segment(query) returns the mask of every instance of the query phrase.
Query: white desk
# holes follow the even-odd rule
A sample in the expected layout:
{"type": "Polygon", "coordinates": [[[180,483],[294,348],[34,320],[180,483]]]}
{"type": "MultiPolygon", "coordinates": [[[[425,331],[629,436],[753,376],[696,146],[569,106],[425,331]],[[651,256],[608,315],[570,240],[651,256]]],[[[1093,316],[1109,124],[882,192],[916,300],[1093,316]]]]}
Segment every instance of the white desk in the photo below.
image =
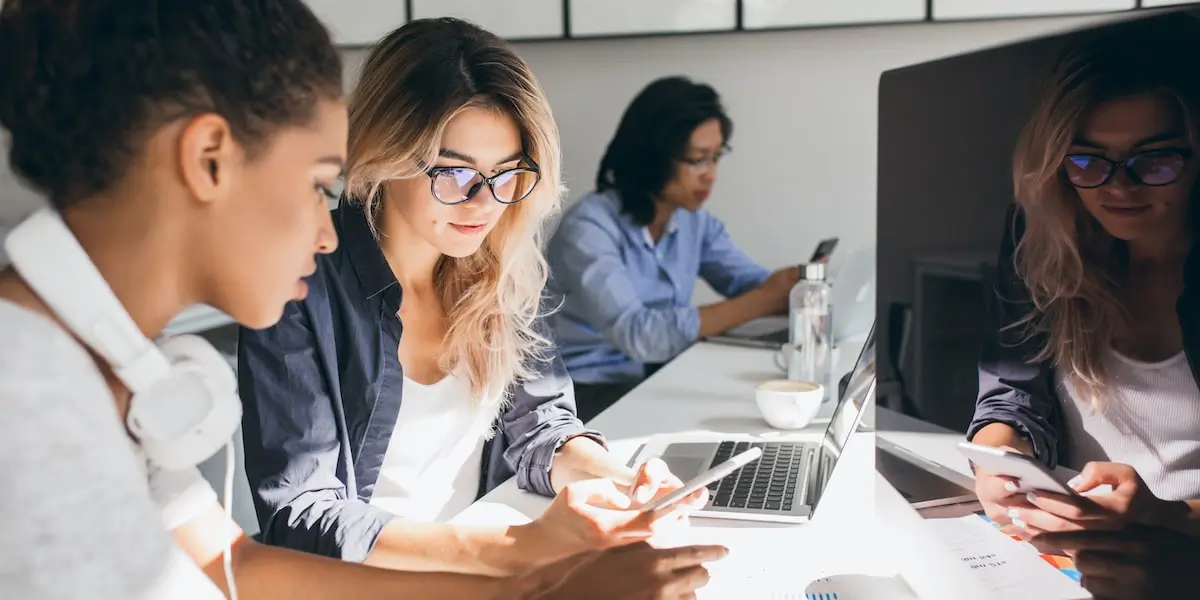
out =
{"type": "MultiPolygon", "coordinates": [[[[963,435],[880,407],[863,418],[865,427],[847,445],[810,524],[782,525],[692,518],[691,528],[662,536],[657,542],[667,545],[682,543],[722,543],[731,549],[730,557],[709,566],[713,581],[699,593],[701,598],[752,600],[756,598],[805,598],[804,593],[825,591],[815,579],[843,574],[881,588],[858,596],[879,600],[910,600],[914,597],[894,575],[900,572],[920,578],[908,580],[934,600],[983,600],[993,597],[954,555],[942,546],[898,492],[874,471],[874,448],[877,437],[943,467],[942,472],[970,487],[972,482],[967,460],[954,448],[963,435]]],[[[749,436],[759,439],[785,439],[793,436],[769,429],[759,415],[753,399],[755,383],[783,375],[774,365],[772,351],[751,348],[697,343],[589,424],[607,435],[611,452],[623,460],[631,457],[654,434],[684,434],[697,437],[749,436]]],[[[540,515],[549,500],[519,491],[511,480],[475,503],[453,521],[464,524],[516,524],[540,515]]],[[[860,342],[844,346],[838,356],[837,374],[849,372],[857,358],[860,342]]],[[[819,435],[827,424],[832,402],[801,436],[819,435]]]]}
{"type": "MultiPolygon", "coordinates": [[[[747,576],[773,579],[786,574],[792,593],[803,593],[811,580],[827,574],[848,573],[878,576],[881,580],[897,572],[882,554],[875,514],[877,479],[874,470],[874,433],[869,430],[855,434],[845,450],[812,522],[804,525],[777,525],[693,518],[690,531],[680,532],[679,542],[711,541],[728,544],[733,551],[730,557],[712,566],[713,580],[701,595],[708,598],[753,598],[746,594],[747,576]]],[[[589,424],[606,434],[611,452],[623,460],[631,457],[652,434],[685,433],[690,436],[751,435],[765,440],[792,437],[769,428],[760,416],[753,399],[756,382],[783,376],[774,366],[771,351],[702,343],[696,344],[589,424]]],[[[493,491],[458,516],[454,522],[466,524],[509,524],[527,521],[541,513],[549,501],[520,491],[512,480],[493,491]]],[[[839,354],[838,374],[850,371],[857,357],[860,341],[853,348],[845,346],[839,354]]],[[[802,436],[822,433],[833,407],[831,402],[802,436]]]]}

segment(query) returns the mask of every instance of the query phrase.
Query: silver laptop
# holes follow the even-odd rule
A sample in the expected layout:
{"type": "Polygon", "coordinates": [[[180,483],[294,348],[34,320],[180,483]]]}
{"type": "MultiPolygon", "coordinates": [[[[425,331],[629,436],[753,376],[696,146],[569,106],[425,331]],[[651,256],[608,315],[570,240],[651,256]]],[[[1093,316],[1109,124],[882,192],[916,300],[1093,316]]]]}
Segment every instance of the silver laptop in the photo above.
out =
{"type": "Polygon", "coordinates": [[[763,318],[706,338],[706,341],[731,345],[778,350],[785,344],[789,342],[790,332],[786,319],[763,318]]]}
{"type": "Polygon", "coordinates": [[[793,523],[806,523],[814,514],[843,449],[866,411],[873,406],[876,382],[875,357],[875,332],[873,326],[821,441],[795,442],[720,441],[670,443],[660,456],[680,479],[687,481],[704,471],[751,447],[760,447],[764,453],[760,459],[709,486],[710,504],[693,515],[718,518],[793,523]]]}

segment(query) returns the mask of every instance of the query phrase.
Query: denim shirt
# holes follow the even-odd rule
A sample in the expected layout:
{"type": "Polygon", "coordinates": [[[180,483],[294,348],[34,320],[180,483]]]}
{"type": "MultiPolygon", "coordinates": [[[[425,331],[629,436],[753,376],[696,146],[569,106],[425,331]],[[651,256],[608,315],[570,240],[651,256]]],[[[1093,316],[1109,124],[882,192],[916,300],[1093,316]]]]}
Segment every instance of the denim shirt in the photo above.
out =
{"type": "MultiPolygon", "coordinates": [[[[1047,343],[1047,336],[1039,331],[1031,335],[1026,327],[1016,325],[1035,308],[1030,291],[1016,271],[1014,264],[1015,250],[1025,232],[1025,215],[1017,205],[1009,207],[996,270],[996,281],[978,367],[979,388],[974,416],[967,433],[968,440],[990,423],[1002,423],[1011,426],[1030,443],[1035,457],[1051,469],[1058,465],[1063,437],[1069,434],[1064,428],[1064,419],[1055,387],[1053,362],[1032,360],[1047,343]]],[[[1194,248],[1189,252],[1184,269],[1184,288],[1176,303],[1176,312],[1181,330],[1184,352],[1194,378],[1200,380],[1200,255],[1194,248]]]]}
{"type": "Polygon", "coordinates": [[[573,380],[582,383],[614,383],[641,380],[645,363],[668,362],[697,340],[700,326],[699,309],[691,304],[696,278],[701,277],[721,295],[732,298],[758,286],[771,274],[734,245],[721,221],[703,209],[695,212],[677,208],[656,245],[645,226],[636,225],[622,212],[618,192],[611,190],[587,195],[567,212],[547,248],[551,273],[550,292],[563,306],[550,317],[561,353],[573,380]]]}
{"type": "MultiPolygon", "coordinates": [[[[392,514],[369,504],[400,411],[403,375],[397,352],[403,325],[397,316],[402,292],[375,239],[362,208],[344,201],[332,214],[340,245],[334,253],[318,257],[318,270],[309,280],[308,298],[288,305],[279,324],[261,331],[241,329],[238,347],[239,386],[244,405],[243,430],[246,470],[264,542],[350,561],[363,562],[392,514]]],[[[599,434],[585,429],[576,416],[573,386],[562,361],[555,355],[540,365],[540,378],[512,387],[509,405],[498,418],[496,435],[485,445],[479,496],[515,475],[521,489],[553,497],[549,468],[556,451],[573,436],[588,435],[603,443],[599,434]]]]}

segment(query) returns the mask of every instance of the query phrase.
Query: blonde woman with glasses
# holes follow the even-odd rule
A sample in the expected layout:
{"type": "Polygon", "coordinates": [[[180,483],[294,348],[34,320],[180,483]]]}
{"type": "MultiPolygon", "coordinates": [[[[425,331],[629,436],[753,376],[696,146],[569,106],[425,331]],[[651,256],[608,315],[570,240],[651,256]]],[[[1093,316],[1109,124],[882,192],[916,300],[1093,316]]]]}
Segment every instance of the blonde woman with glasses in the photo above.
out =
{"type": "MultiPolygon", "coordinates": [[[[600,433],[585,429],[575,414],[572,384],[540,320],[546,269],[539,242],[540,227],[558,208],[562,194],[558,133],[546,98],[526,65],[503,40],[461,20],[439,19],[413,21],[384,38],[369,54],[350,102],[350,127],[345,197],[332,215],[341,245],[333,254],[320,257],[305,300],[289,306],[279,324],[263,331],[242,330],[239,348],[239,376],[245,411],[246,466],[265,542],[382,567],[506,576],[582,552],[646,539],[659,522],[676,520],[706,499],[704,492],[666,513],[641,515],[634,505],[683,485],[657,459],[634,472],[607,454],[600,433]],[[445,521],[514,474],[521,489],[556,498],[544,515],[527,525],[493,528],[454,526],[445,521]]],[[[697,558],[683,560],[663,582],[645,585],[639,594],[669,588],[685,596],[704,581],[698,561],[712,555],[698,550],[697,558]]],[[[592,581],[590,591],[626,589],[615,571],[612,581],[592,581]]]]}
{"type": "Polygon", "coordinates": [[[1006,447],[1032,456],[1050,468],[1061,464],[1083,472],[1069,484],[1084,496],[1066,496],[1049,492],[1017,494],[1014,480],[977,470],[975,488],[990,517],[1024,531],[1044,550],[1073,552],[1087,588],[1103,598],[1179,597],[1196,589],[1195,559],[1200,551],[1200,459],[1200,389],[1196,388],[1200,353],[1200,266],[1195,255],[1196,145],[1200,112],[1200,25],[1186,13],[1120,25],[1075,41],[1054,70],[1054,79],[1019,139],[1014,164],[1015,207],[1010,210],[1000,255],[992,325],[981,354],[979,399],[968,437],[978,444],[1006,447]]]}

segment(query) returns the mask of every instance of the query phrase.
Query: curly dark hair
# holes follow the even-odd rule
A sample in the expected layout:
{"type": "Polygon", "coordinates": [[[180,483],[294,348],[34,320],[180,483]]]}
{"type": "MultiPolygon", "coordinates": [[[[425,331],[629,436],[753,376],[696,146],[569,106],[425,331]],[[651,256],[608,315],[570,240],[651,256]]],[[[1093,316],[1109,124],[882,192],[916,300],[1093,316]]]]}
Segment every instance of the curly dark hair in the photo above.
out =
{"type": "Polygon", "coordinates": [[[646,86],[628,106],[602,159],[596,178],[597,191],[615,188],[620,196],[623,211],[638,225],[650,224],[655,214],[654,199],[672,177],[676,163],[682,158],[694,129],[709,119],[718,119],[726,143],[732,135],[733,124],[723,108],[719,95],[712,87],[680,76],[658,78],[646,86]]]}
{"type": "Polygon", "coordinates": [[[44,194],[58,209],[113,187],[124,175],[150,133],[172,120],[215,112],[229,122],[235,137],[253,157],[277,127],[310,122],[320,99],[342,97],[342,66],[327,30],[301,0],[3,0],[0,16],[0,123],[10,133],[9,161],[14,172],[44,194]]]}

